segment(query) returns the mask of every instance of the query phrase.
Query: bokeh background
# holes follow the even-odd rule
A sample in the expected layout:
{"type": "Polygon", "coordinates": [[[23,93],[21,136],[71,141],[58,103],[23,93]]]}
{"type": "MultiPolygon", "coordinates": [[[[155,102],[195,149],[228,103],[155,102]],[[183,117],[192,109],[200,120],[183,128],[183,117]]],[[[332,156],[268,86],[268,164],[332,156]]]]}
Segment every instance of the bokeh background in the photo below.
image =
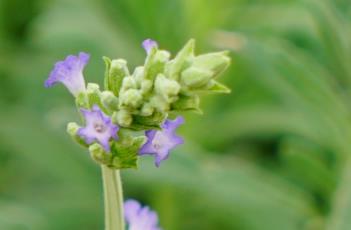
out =
{"type": "Polygon", "coordinates": [[[85,51],[93,55],[85,73],[87,81],[102,83],[104,67],[102,56],[128,59],[130,69],[143,63],[145,54],[140,45],[144,38],[154,38],[162,47],[176,53],[189,38],[197,39],[197,53],[229,49],[234,63],[221,79],[234,91],[229,95],[207,96],[203,98],[202,105],[205,115],[186,114],[186,124],[178,132],[186,138],[185,145],[173,152],[169,160],[156,170],[150,157],[141,158],[139,170],[127,170],[122,173],[126,198],[136,198],[159,212],[161,226],[167,230],[301,230],[351,230],[351,2],[347,0],[167,0],[0,0],[0,230],[22,230],[103,229],[103,205],[100,169],[90,158],[87,151],[75,144],[65,132],[67,121],[79,121],[71,95],[61,85],[48,90],[42,86],[54,63],[69,54],[85,51]]]}

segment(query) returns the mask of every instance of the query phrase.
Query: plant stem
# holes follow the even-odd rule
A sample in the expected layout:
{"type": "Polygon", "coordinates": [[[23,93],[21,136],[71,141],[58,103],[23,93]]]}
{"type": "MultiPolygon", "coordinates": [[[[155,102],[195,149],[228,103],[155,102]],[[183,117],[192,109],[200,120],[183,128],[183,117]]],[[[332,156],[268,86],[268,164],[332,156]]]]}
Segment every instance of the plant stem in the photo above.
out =
{"type": "Polygon", "coordinates": [[[123,193],[121,179],[119,170],[111,169],[103,165],[102,168],[102,173],[104,192],[105,217],[105,230],[125,230],[124,218],[123,205],[123,193]]]}

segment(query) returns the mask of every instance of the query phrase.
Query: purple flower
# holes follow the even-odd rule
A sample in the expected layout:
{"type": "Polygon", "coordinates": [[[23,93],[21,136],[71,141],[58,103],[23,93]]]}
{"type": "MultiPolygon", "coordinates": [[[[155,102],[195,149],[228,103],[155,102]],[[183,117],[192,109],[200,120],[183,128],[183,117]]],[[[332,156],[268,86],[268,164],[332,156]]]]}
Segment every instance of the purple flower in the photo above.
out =
{"type": "Polygon", "coordinates": [[[116,140],[118,139],[117,133],[119,129],[118,125],[113,124],[110,118],[103,113],[97,105],[94,105],[92,110],[80,109],[84,117],[86,122],[86,126],[78,130],[77,135],[84,139],[87,144],[92,144],[95,140],[102,145],[106,152],[110,152],[110,147],[109,140],[112,138],[116,140]]]}
{"type": "Polygon", "coordinates": [[[174,120],[169,120],[168,118],[162,126],[162,130],[158,131],[156,130],[152,130],[146,131],[146,135],[148,139],[146,143],[142,146],[139,152],[140,155],[149,154],[155,156],[155,164],[158,168],[162,160],[167,159],[169,155],[169,151],[174,148],[178,145],[184,143],[183,139],[175,134],[175,132],[178,126],[184,123],[183,117],[179,116],[174,120]]]}
{"type": "Polygon", "coordinates": [[[151,39],[147,39],[143,41],[142,45],[145,50],[146,50],[146,51],[148,55],[153,47],[158,48],[158,46],[157,42],[151,39]]]}
{"type": "Polygon", "coordinates": [[[158,226],[158,218],[157,214],[148,207],[146,206],[142,207],[138,201],[134,200],[128,200],[124,203],[124,207],[125,211],[124,212],[126,221],[128,225],[128,230],[161,230],[158,226]]]}
{"type": "Polygon", "coordinates": [[[83,53],[85,52],[80,52],[78,56],[71,55],[67,56],[65,60],[57,62],[54,67],[45,83],[45,87],[51,87],[59,82],[63,83],[74,96],[77,96],[81,92],[85,91],[85,83],[83,75],[83,70],[85,66],[88,62],[90,57],[89,54],[83,53]]]}

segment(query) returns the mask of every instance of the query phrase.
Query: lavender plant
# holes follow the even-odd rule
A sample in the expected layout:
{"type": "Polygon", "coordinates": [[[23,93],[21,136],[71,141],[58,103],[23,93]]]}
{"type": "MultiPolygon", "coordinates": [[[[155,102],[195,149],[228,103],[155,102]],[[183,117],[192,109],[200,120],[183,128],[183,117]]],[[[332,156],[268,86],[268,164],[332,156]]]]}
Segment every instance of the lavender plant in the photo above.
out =
{"type": "MultiPolygon", "coordinates": [[[[125,230],[123,204],[123,195],[119,169],[137,168],[137,161],[140,156],[147,155],[153,156],[157,167],[168,158],[171,150],[184,142],[182,138],[176,135],[176,129],[184,122],[184,118],[178,114],[185,111],[201,112],[199,107],[200,95],[204,93],[228,93],[231,91],[215,79],[230,65],[230,59],[227,51],[200,55],[194,55],[195,40],[190,40],[178,53],[172,60],[169,51],[159,49],[157,43],[150,38],[141,43],[147,54],[144,66],[137,67],[131,74],[126,61],[122,59],[112,60],[104,56],[106,67],[103,91],[96,83],[85,83],[83,71],[90,58],[88,54],[81,52],[77,56],[69,55],[65,60],[57,62],[45,84],[47,88],[59,83],[64,84],[75,98],[76,105],[81,114],[84,125],[81,126],[74,122],[68,123],[67,130],[74,140],[88,149],[92,158],[101,165],[104,188],[105,206],[105,222],[106,230],[125,230]]],[[[159,229],[151,224],[154,214],[140,214],[144,218],[132,218],[133,214],[126,213],[126,218],[129,223],[129,230],[154,230],[159,229]],[[135,220],[141,220],[140,224],[135,224],[135,220]],[[149,216],[150,220],[144,221],[149,216]]],[[[126,204],[140,210],[141,213],[148,212],[133,202],[126,204]]]]}

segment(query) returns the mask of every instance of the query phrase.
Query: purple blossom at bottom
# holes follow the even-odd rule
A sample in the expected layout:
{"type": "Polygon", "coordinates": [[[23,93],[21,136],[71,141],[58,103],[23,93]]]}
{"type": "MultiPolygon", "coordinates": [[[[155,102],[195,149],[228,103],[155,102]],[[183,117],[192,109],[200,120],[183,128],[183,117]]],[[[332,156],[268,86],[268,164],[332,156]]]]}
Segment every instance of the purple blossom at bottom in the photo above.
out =
{"type": "Polygon", "coordinates": [[[157,42],[151,39],[147,39],[143,41],[142,46],[145,50],[147,53],[148,54],[150,53],[151,49],[155,47],[156,48],[158,48],[158,46],[157,42]]]}
{"type": "Polygon", "coordinates": [[[179,116],[174,120],[169,120],[168,118],[162,126],[160,131],[156,130],[152,130],[146,131],[147,141],[141,148],[138,155],[143,155],[147,154],[155,156],[155,165],[159,168],[160,163],[168,158],[170,150],[176,147],[176,146],[184,143],[183,139],[175,134],[176,129],[182,124],[184,123],[184,117],[179,116]]]}
{"type": "Polygon", "coordinates": [[[119,129],[118,125],[113,124],[110,118],[103,113],[97,105],[94,105],[91,110],[84,109],[80,109],[84,117],[86,122],[86,126],[79,129],[77,133],[80,137],[84,139],[87,144],[92,144],[95,140],[102,145],[106,152],[110,152],[110,147],[109,140],[112,138],[116,140],[118,139],[117,133],[119,129]]]}
{"type": "Polygon", "coordinates": [[[134,200],[127,200],[124,204],[124,213],[126,221],[128,226],[128,230],[161,230],[158,226],[158,218],[157,214],[148,207],[146,206],[142,207],[140,203],[138,201],[134,200]]]}
{"type": "Polygon", "coordinates": [[[85,82],[83,74],[83,70],[85,66],[88,62],[90,57],[88,53],[80,52],[78,56],[71,55],[67,56],[65,60],[61,61],[58,61],[55,65],[48,78],[45,82],[45,87],[51,87],[59,82],[63,83],[74,96],[77,96],[81,92],[85,91],[85,82]]]}

